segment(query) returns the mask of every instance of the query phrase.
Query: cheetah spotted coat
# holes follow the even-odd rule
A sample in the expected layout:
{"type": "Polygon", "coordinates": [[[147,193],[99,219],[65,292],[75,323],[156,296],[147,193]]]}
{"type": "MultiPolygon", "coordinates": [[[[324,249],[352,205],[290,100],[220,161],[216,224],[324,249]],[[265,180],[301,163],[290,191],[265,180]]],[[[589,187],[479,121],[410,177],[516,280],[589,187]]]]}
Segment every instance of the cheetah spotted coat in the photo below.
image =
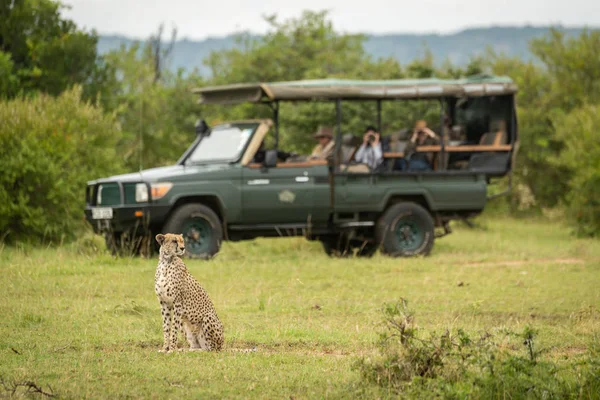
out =
{"type": "Polygon", "coordinates": [[[218,351],[222,349],[224,340],[222,324],[218,317],[213,304],[205,290],[189,272],[186,266],[180,257],[185,251],[182,235],[168,234],[164,235],[160,234],[155,237],[161,246],[158,266],[155,275],[155,292],[162,308],[163,330],[164,345],[161,352],[168,352],[176,350],[178,333],[182,327],[191,350],[197,350],[218,351]]]}

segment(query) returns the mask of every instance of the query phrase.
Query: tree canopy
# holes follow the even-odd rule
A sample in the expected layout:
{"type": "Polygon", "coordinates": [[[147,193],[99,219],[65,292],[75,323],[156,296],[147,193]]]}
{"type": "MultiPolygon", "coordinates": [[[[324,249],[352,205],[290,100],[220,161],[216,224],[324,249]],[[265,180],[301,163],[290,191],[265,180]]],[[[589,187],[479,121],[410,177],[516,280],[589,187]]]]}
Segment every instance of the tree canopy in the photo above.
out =
{"type": "Polygon", "coordinates": [[[111,75],[110,67],[97,54],[97,36],[94,32],[88,33],[78,29],[74,22],[63,18],[60,12],[64,7],[62,3],[51,0],[11,0],[0,2],[0,88],[2,97],[11,97],[19,93],[41,92],[56,95],[75,84],[84,84],[84,96],[91,97],[102,91],[104,85],[111,75]]]}

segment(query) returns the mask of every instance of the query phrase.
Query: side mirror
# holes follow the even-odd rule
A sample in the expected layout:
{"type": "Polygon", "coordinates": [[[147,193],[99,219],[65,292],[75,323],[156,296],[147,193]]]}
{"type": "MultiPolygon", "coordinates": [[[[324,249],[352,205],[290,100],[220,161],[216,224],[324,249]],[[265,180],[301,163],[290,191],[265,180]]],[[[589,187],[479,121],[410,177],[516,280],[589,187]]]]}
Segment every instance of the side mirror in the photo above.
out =
{"type": "Polygon", "coordinates": [[[276,167],[277,163],[277,150],[267,150],[265,153],[265,157],[263,163],[263,167],[266,168],[272,168],[276,167]]]}
{"type": "Polygon", "coordinates": [[[200,135],[206,132],[209,128],[204,119],[200,119],[202,120],[198,120],[195,125],[195,130],[197,135],[200,135]]]}

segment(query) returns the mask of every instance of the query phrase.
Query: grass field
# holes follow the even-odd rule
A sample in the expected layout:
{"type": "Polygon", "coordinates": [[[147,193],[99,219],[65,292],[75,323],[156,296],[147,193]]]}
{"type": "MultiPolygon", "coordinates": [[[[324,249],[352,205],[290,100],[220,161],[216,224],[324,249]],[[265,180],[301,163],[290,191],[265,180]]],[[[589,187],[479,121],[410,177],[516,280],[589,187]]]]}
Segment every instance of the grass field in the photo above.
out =
{"type": "MultiPolygon", "coordinates": [[[[8,395],[14,384],[30,381],[61,398],[354,398],[359,377],[352,365],[358,357],[374,353],[382,303],[405,297],[416,312],[417,324],[427,332],[453,326],[472,332],[497,328],[522,329],[527,324],[539,330],[538,345],[547,349],[544,358],[571,361],[585,353],[588,345],[600,331],[600,241],[574,239],[563,226],[551,222],[507,219],[482,219],[475,230],[456,223],[453,234],[437,241],[432,255],[424,259],[392,259],[377,255],[371,259],[330,259],[324,255],[318,242],[308,242],[300,238],[264,240],[232,244],[225,243],[221,253],[211,262],[185,260],[192,274],[202,283],[212,298],[225,327],[226,348],[257,346],[257,353],[157,353],[162,341],[160,310],[152,288],[157,259],[115,259],[108,255],[82,252],[71,246],[55,249],[2,248],[0,256],[0,372],[5,387],[0,386],[0,396],[8,395]]],[[[26,390],[17,387],[16,396],[26,390]]]]}

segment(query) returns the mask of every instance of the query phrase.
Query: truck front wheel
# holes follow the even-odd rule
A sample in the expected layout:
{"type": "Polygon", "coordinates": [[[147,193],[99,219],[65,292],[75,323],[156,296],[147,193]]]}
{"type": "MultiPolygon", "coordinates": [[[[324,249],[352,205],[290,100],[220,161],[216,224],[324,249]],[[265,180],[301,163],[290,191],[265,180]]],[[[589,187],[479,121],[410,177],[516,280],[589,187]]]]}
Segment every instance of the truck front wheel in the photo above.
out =
{"type": "Polygon", "coordinates": [[[182,234],[184,238],[186,250],[185,254],[190,258],[205,259],[210,259],[219,251],[223,236],[223,230],[222,225],[218,217],[213,210],[206,206],[194,203],[192,204],[186,204],[176,209],[163,227],[163,233],[169,233],[182,234]]]}
{"type": "Polygon", "coordinates": [[[377,223],[376,236],[377,242],[381,243],[381,249],[383,253],[393,257],[406,257],[429,254],[434,244],[434,222],[429,212],[424,208],[416,203],[408,202],[401,202],[393,205],[386,210],[377,223]]]}

